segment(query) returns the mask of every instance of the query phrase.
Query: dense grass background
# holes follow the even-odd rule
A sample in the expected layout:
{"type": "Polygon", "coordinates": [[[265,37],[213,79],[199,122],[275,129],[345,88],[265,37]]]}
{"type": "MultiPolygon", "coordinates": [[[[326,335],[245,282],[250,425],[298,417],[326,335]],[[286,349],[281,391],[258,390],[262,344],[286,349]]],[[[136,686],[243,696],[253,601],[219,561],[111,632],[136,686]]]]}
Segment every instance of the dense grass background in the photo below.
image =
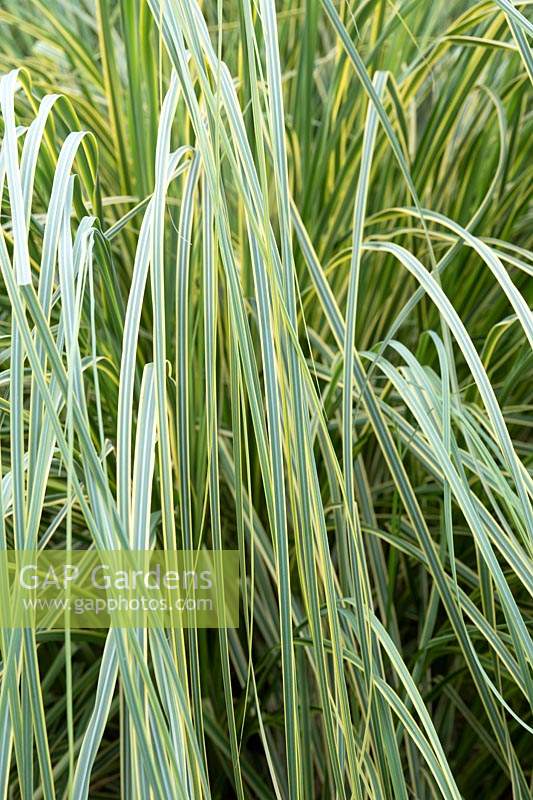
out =
{"type": "Polygon", "coordinates": [[[237,631],[41,633],[1,631],[0,796],[14,798],[417,798],[529,798],[532,791],[532,406],[533,140],[531,3],[508,0],[366,0],[362,2],[245,0],[2,0],[0,7],[1,192],[0,286],[1,547],[238,547],[242,555],[241,627],[237,631]]]}

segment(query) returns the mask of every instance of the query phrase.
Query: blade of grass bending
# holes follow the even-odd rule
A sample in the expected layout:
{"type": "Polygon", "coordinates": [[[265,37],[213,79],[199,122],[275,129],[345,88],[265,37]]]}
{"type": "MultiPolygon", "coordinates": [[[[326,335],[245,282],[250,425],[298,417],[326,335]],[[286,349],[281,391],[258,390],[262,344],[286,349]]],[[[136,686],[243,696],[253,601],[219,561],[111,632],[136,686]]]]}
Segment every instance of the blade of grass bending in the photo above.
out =
{"type": "MultiPolygon", "coordinates": [[[[217,303],[218,288],[216,255],[213,237],[213,210],[210,196],[204,178],[202,187],[203,255],[204,275],[203,279],[204,313],[206,410],[206,422],[208,433],[208,478],[211,524],[213,547],[218,550],[223,548],[220,514],[218,443],[218,419],[216,395],[216,380],[217,364],[216,353],[217,303]]],[[[233,702],[227,629],[222,625],[219,631],[220,654],[231,756],[236,795],[240,800],[244,800],[244,796],[233,702]]]]}
{"type": "MultiPolygon", "coordinates": [[[[15,387],[19,384],[19,391],[14,387],[11,419],[14,430],[11,439],[14,450],[12,458],[12,473],[15,477],[13,483],[15,499],[15,538],[17,547],[32,546],[31,524],[33,497],[30,505],[28,535],[26,537],[26,523],[23,522],[24,529],[20,529],[21,515],[23,511],[20,492],[24,490],[24,465],[23,440],[16,431],[19,427],[22,438],[24,429],[19,410],[23,408],[22,395],[16,400],[17,393],[22,393],[22,385],[20,378],[24,357],[18,327],[13,319],[12,344],[13,351],[12,364],[12,377],[15,387]]],[[[23,793],[29,792],[32,782],[32,759],[30,755],[32,746],[31,719],[31,708],[28,683],[29,676],[25,670],[22,677],[23,712],[22,719],[22,729],[18,708],[18,701],[15,697],[14,675],[9,674],[9,668],[17,662],[9,660],[5,680],[9,687],[11,715],[15,722],[15,748],[20,769],[19,774],[23,793]],[[31,749],[23,755],[19,749],[19,742],[23,742],[23,747],[31,749]]],[[[47,116],[55,98],[51,97],[42,101],[38,116],[30,126],[24,143],[21,161],[20,178],[20,185],[24,210],[23,226],[27,230],[31,207],[31,191],[39,143],[47,116]]],[[[16,653],[20,653],[21,640],[19,636],[11,636],[11,645],[16,653]]],[[[39,737],[42,744],[44,734],[41,717],[36,722],[39,728],[39,737]]],[[[50,796],[50,781],[45,774],[44,785],[46,792],[50,796]]],[[[42,763],[47,746],[40,748],[39,753],[42,763]]],[[[22,210],[15,203],[12,207],[12,214],[22,210]]],[[[11,83],[11,90],[15,90],[17,84],[11,83]]],[[[34,686],[33,693],[34,698],[36,690],[34,686]]],[[[45,759],[45,771],[47,767],[45,759]]]]}
{"type": "MultiPolygon", "coordinates": [[[[21,782],[25,790],[31,789],[33,782],[31,765],[33,744],[32,727],[34,731],[45,798],[54,798],[53,781],[51,777],[51,762],[44,720],[44,710],[40,693],[33,635],[32,631],[24,630],[23,634],[25,658],[21,677],[22,705],[22,751],[18,754],[22,760],[21,782]]],[[[5,129],[3,147],[11,204],[11,215],[14,234],[14,272],[19,285],[31,282],[25,207],[23,191],[19,167],[14,112],[14,97],[19,73],[15,70],[3,78],[0,84],[0,100],[5,129]]],[[[24,347],[14,315],[12,321],[11,408],[11,451],[13,482],[13,498],[16,548],[22,549],[26,547],[26,501],[24,471],[24,425],[22,417],[23,403],[23,385],[24,347]]]]}
{"type": "Polygon", "coordinates": [[[19,163],[14,110],[14,97],[17,87],[19,70],[14,70],[7,75],[3,76],[0,82],[0,103],[2,115],[4,122],[4,136],[2,147],[4,155],[10,199],[14,244],[14,260],[17,284],[21,285],[30,283],[31,277],[28,243],[28,238],[19,163]]]}
{"type": "Polygon", "coordinates": [[[89,796],[91,773],[104,732],[116,685],[118,670],[118,663],[112,634],[110,633],[107,638],[101,661],[97,688],[93,711],[86,727],[77,761],[72,788],[72,796],[80,800],[86,800],[89,796]]]}
{"type": "MultiPolygon", "coordinates": [[[[526,662],[531,659],[532,644],[521,614],[516,605],[502,571],[494,555],[493,551],[475,512],[475,508],[452,464],[447,459],[441,442],[434,432],[420,403],[398,372],[382,361],[380,367],[389,379],[393,381],[415,415],[425,434],[431,442],[441,462],[444,473],[449,476],[451,488],[466,517],[473,534],[479,539],[479,546],[502,600],[503,608],[518,656],[525,681],[530,684],[529,672],[526,662]]],[[[528,726],[518,717],[505,701],[480,665],[479,659],[475,656],[479,666],[482,670],[486,681],[497,698],[517,720],[521,724],[529,730],[528,726]]],[[[407,355],[403,347],[401,353],[407,355]]],[[[372,357],[367,352],[364,357],[372,357]]]]}
{"type": "MultiPolygon", "coordinates": [[[[526,526],[526,541],[531,548],[533,540],[533,515],[522,473],[510,436],[494,392],[478,355],[464,326],[447,297],[435,281],[415,257],[404,248],[391,243],[368,242],[364,244],[366,249],[392,253],[414,275],[440,310],[463,353],[478,387],[481,396],[499,442],[503,455],[512,474],[521,500],[526,526]]],[[[472,246],[479,250],[489,267],[494,271],[504,287],[526,331],[533,337],[533,317],[524,300],[512,283],[500,262],[484,247],[480,247],[480,242],[463,231],[466,241],[472,240],[472,246]]],[[[434,214],[435,218],[440,219],[440,215],[434,214]]]]}
{"type": "MultiPolygon", "coordinates": [[[[469,233],[475,230],[484,217],[503,178],[508,151],[507,141],[507,126],[505,112],[501,102],[486,86],[481,87],[494,105],[497,113],[500,147],[497,167],[490,185],[481,203],[465,228],[469,233]]],[[[389,343],[404,322],[420,301],[425,294],[423,286],[419,286],[402,308],[391,325],[380,346],[380,356],[384,353],[389,343]]],[[[462,241],[458,239],[439,261],[434,270],[440,276],[458,254],[462,246],[462,241]]],[[[305,241],[306,235],[302,229],[302,224],[295,206],[293,205],[293,215],[297,232],[301,241],[305,241]]],[[[367,375],[367,382],[371,378],[374,365],[371,365],[367,375]]]]}
{"type": "Polygon", "coordinates": [[[501,8],[506,14],[510,18],[514,21],[517,26],[527,32],[531,36],[533,36],[533,24],[519,11],[511,0],[493,0],[495,4],[501,8]]]}
{"type": "MultiPolygon", "coordinates": [[[[400,458],[394,441],[376,401],[372,387],[369,382],[356,351],[354,355],[354,369],[357,386],[372,424],[373,429],[394,479],[396,486],[424,553],[428,560],[429,568],[438,588],[439,593],[458,639],[495,734],[503,756],[507,760],[509,754],[505,730],[495,706],[493,696],[485,681],[485,674],[481,671],[461,615],[457,613],[454,601],[448,589],[441,566],[421,510],[400,458]]],[[[344,333],[344,322],[318,259],[301,223],[297,228],[300,244],[321,303],[336,340],[340,347],[344,333]]],[[[521,785],[525,785],[525,780],[522,774],[521,785]]]]}

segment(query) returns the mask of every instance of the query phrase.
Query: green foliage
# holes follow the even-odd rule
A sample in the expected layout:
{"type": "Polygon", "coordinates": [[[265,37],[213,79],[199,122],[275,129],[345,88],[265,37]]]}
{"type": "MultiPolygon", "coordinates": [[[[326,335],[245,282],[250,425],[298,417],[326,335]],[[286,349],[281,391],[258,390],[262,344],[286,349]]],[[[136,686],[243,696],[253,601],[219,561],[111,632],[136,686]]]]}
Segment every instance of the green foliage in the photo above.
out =
{"type": "Polygon", "coordinates": [[[530,798],[531,792],[533,556],[532,405],[533,152],[531,3],[508,0],[366,0],[362,3],[165,0],[3,0],[0,10],[1,192],[0,283],[0,546],[20,548],[237,547],[241,555],[241,622],[239,630],[47,632],[1,630],[0,797],[5,798],[349,798],[530,798]]]}

